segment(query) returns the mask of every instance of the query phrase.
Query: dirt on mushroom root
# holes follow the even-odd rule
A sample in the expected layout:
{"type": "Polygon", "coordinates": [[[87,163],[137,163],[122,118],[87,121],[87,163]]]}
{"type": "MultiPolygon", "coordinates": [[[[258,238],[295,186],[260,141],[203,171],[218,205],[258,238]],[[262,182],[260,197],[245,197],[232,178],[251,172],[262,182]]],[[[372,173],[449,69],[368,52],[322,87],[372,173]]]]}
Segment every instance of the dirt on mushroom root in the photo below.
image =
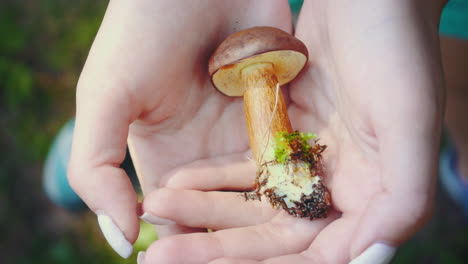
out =
{"type": "MultiPolygon", "coordinates": [[[[326,217],[331,206],[331,197],[327,188],[322,184],[321,179],[324,176],[324,171],[322,163],[322,154],[326,147],[325,145],[319,145],[316,135],[309,133],[304,133],[296,131],[290,133],[280,132],[275,136],[274,149],[275,160],[264,162],[258,169],[255,184],[255,191],[251,193],[244,193],[245,200],[261,200],[261,196],[265,196],[274,208],[282,208],[292,216],[304,218],[307,217],[311,220],[326,217]],[[306,163],[311,176],[312,192],[309,194],[302,193],[300,201],[293,201],[293,206],[288,206],[285,201],[286,195],[278,195],[276,192],[276,187],[266,187],[270,176],[269,167],[280,164],[288,168],[290,167],[295,168],[300,164],[306,163]],[[317,176],[321,178],[316,182],[312,184],[312,178],[317,176]],[[314,140],[312,146],[307,142],[312,139],[314,140]]],[[[296,184],[292,178],[290,184],[296,184]]]]}

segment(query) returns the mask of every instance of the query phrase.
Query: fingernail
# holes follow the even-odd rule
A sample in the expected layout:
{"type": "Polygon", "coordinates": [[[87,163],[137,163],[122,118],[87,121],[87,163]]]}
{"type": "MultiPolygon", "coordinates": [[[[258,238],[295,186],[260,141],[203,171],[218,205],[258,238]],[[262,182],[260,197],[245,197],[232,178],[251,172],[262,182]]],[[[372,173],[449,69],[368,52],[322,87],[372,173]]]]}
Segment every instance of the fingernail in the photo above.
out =
{"type": "Polygon", "coordinates": [[[396,248],[382,243],[375,243],[367,249],[357,257],[348,264],[388,264],[396,253],[396,248]]]}
{"type": "Polygon", "coordinates": [[[168,225],[175,224],[175,222],[171,220],[164,218],[152,215],[152,214],[145,212],[141,217],[140,215],[140,219],[148,223],[155,225],[168,225]]]}
{"type": "Polygon", "coordinates": [[[140,251],[137,256],[137,264],[143,264],[144,262],[145,257],[145,253],[144,251],[140,251]]]}
{"type": "Polygon", "coordinates": [[[99,225],[102,232],[107,241],[114,250],[123,258],[128,258],[132,254],[133,248],[132,244],[127,240],[122,232],[113,221],[110,217],[102,213],[98,213],[97,216],[99,225]]]}

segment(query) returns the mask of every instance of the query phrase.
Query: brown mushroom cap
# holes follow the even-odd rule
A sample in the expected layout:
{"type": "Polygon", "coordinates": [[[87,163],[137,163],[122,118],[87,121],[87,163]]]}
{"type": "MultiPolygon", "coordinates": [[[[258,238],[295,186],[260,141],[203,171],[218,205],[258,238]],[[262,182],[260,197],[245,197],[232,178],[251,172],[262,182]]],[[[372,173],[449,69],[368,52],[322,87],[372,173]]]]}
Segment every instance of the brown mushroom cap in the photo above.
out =
{"type": "Polygon", "coordinates": [[[299,40],[293,36],[279,29],[270,27],[255,27],[246,30],[240,31],[231,35],[222,42],[211,57],[209,61],[209,72],[212,77],[212,81],[215,87],[224,94],[230,96],[242,96],[244,92],[241,77],[241,72],[243,68],[251,64],[259,62],[272,62],[275,73],[280,85],[286,84],[295,78],[305,65],[308,59],[308,52],[306,46],[299,40]]]}

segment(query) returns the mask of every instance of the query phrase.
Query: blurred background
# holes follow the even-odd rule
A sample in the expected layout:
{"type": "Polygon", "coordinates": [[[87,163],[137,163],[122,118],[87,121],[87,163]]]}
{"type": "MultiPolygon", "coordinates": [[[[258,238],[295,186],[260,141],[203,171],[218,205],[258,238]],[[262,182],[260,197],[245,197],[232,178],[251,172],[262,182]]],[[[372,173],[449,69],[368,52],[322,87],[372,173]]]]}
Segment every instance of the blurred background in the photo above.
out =
{"type": "MultiPolygon", "coordinates": [[[[46,263],[50,264],[67,263],[137,263],[135,254],[129,260],[123,260],[112,251],[100,233],[95,216],[86,210],[67,210],[51,202],[43,191],[43,169],[51,146],[58,132],[74,116],[75,100],[75,87],[89,49],[103,16],[108,1],[81,0],[77,1],[53,0],[0,0],[0,249],[1,263],[46,263]]],[[[393,263],[468,263],[468,226],[459,209],[447,196],[444,191],[438,189],[435,215],[427,226],[400,249],[393,263]]],[[[157,237],[150,226],[142,225],[142,237],[136,242],[136,252],[143,249],[157,237]]],[[[291,1],[293,11],[298,9],[298,1],[291,1]]]]}

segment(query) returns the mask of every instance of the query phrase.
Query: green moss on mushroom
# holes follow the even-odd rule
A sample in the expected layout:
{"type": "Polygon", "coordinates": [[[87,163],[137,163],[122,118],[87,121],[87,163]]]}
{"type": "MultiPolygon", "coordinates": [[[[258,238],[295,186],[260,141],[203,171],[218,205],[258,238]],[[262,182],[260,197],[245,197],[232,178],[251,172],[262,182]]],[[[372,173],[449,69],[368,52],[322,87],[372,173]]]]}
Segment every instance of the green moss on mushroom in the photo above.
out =
{"type": "Polygon", "coordinates": [[[318,144],[318,139],[316,135],[312,133],[306,133],[295,131],[291,133],[285,132],[279,132],[274,136],[273,143],[274,159],[266,162],[261,165],[257,173],[255,184],[256,188],[255,195],[249,196],[249,198],[261,199],[261,196],[265,196],[274,207],[280,207],[287,211],[291,215],[299,217],[306,217],[313,219],[326,217],[328,211],[331,205],[331,200],[330,195],[326,187],[322,184],[321,177],[323,174],[321,156],[327,146],[318,144]]]}
{"type": "Polygon", "coordinates": [[[316,134],[310,132],[306,133],[297,131],[291,133],[285,132],[279,132],[275,135],[274,140],[274,148],[273,146],[275,160],[279,163],[284,164],[291,159],[291,155],[300,151],[302,155],[307,155],[312,147],[309,143],[309,140],[318,138],[316,134]],[[298,147],[298,149],[294,149],[294,146],[298,147]]]}

